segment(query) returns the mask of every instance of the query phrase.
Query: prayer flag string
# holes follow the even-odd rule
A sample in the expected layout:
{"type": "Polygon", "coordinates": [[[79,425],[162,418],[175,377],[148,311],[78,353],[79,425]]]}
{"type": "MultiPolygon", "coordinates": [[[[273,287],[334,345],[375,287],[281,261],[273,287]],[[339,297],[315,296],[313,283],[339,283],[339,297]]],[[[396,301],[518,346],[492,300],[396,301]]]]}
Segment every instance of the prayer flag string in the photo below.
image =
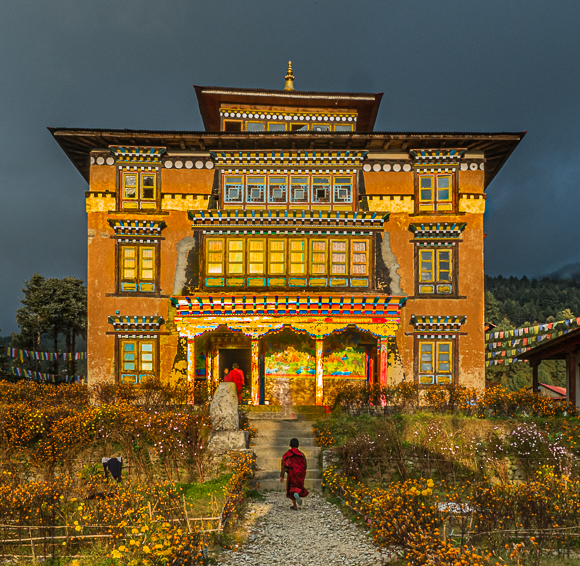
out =
{"type": "Polygon", "coordinates": [[[8,347],[4,347],[6,354],[10,357],[20,359],[22,360],[26,358],[34,360],[44,361],[71,360],[87,360],[87,352],[58,353],[54,352],[49,352],[33,351],[8,347]]]}

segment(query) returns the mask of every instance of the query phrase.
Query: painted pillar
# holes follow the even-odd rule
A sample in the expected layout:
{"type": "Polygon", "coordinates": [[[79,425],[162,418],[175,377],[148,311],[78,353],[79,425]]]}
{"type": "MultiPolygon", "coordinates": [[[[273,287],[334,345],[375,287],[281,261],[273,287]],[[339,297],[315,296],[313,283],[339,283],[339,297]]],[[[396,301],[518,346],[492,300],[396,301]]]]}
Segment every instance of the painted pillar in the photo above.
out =
{"type": "Polygon", "coordinates": [[[207,381],[208,385],[208,395],[212,396],[219,383],[220,378],[219,373],[219,366],[220,368],[219,359],[219,349],[216,347],[212,347],[212,372],[207,381]]]}
{"type": "Polygon", "coordinates": [[[260,405],[260,341],[258,338],[252,337],[251,346],[251,397],[253,405],[260,405]]]}
{"type": "Polygon", "coordinates": [[[191,391],[188,403],[193,404],[194,402],[194,391],[193,387],[195,386],[195,338],[187,337],[187,380],[191,391]]]}
{"type": "Polygon", "coordinates": [[[322,337],[317,337],[315,341],[316,349],[316,359],[315,357],[316,365],[316,390],[315,397],[317,406],[322,406],[323,404],[324,393],[323,370],[323,343],[324,341],[322,337]]]}
{"type": "Polygon", "coordinates": [[[388,337],[381,337],[378,342],[379,358],[378,362],[379,378],[379,384],[382,388],[387,385],[388,368],[388,337]]]}

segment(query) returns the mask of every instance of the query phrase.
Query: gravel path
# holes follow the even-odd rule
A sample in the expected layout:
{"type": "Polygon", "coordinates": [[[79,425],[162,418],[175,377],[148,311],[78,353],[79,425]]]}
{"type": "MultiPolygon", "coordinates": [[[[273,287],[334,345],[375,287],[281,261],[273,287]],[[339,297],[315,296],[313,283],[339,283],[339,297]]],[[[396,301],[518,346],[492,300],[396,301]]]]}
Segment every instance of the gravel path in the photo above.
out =
{"type": "Polygon", "coordinates": [[[253,502],[249,505],[245,526],[250,533],[245,545],[235,552],[226,551],[219,556],[218,564],[230,566],[247,565],[264,566],[272,564],[279,566],[377,566],[388,563],[389,555],[386,551],[378,552],[363,531],[346,519],[338,509],[315,493],[304,499],[304,503],[298,512],[290,510],[291,502],[285,497],[285,493],[267,492],[265,501],[253,502]]]}

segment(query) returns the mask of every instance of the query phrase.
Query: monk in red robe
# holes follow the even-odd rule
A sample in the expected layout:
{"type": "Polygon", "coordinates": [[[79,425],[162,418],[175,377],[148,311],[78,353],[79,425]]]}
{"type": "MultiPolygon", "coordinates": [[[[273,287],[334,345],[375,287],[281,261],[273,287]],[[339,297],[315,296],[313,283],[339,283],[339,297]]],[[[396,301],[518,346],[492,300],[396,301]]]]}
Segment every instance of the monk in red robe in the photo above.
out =
{"type": "Polygon", "coordinates": [[[280,481],[284,482],[284,474],[287,473],[286,495],[293,503],[291,509],[296,510],[298,509],[297,505],[302,505],[302,498],[308,496],[309,492],[305,489],[304,484],[307,468],[307,461],[305,456],[299,449],[299,443],[298,439],[294,438],[290,442],[290,449],[283,456],[281,462],[281,468],[280,481]]]}
{"type": "Polygon", "coordinates": [[[241,404],[242,397],[242,391],[244,384],[244,375],[238,364],[234,363],[232,366],[233,369],[230,371],[227,377],[224,381],[233,381],[236,385],[238,393],[238,399],[241,404]]]}

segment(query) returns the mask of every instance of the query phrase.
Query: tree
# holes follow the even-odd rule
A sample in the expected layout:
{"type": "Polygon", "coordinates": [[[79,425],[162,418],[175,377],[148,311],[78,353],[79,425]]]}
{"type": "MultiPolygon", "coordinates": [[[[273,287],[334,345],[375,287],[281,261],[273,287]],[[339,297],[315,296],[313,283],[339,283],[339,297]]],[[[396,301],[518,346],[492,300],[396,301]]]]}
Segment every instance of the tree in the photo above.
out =
{"type": "MultiPolygon", "coordinates": [[[[14,337],[15,346],[39,351],[42,338],[46,336],[51,339],[54,353],[59,351],[59,337],[65,337],[66,353],[74,353],[76,339],[79,335],[86,339],[87,295],[82,280],[72,277],[66,277],[62,279],[51,278],[47,279],[36,273],[26,282],[23,290],[24,296],[21,300],[23,306],[17,310],[16,320],[21,332],[14,337]]],[[[68,365],[69,375],[74,375],[75,369],[75,360],[69,360],[68,365]]],[[[59,362],[57,358],[52,363],[52,372],[57,375],[59,371],[59,362]]],[[[39,369],[40,363],[36,363],[34,369],[39,369]]]]}
{"type": "Polygon", "coordinates": [[[501,318],[499,304],[492,293],[489,291],[485,291],[485,322],[493,324],[498,324],[501,318]]]}

